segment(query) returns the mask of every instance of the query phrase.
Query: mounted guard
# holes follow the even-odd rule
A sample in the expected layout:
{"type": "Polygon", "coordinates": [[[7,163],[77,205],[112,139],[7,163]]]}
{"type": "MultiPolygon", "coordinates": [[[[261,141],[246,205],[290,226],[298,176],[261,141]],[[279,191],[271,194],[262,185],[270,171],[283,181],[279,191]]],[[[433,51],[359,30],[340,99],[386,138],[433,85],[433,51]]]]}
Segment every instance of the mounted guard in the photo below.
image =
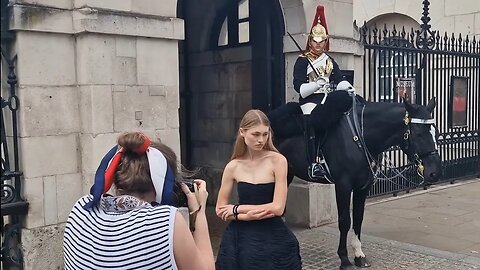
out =
{"type": "Polygon", "coordinates": [[[307,148],[307,157],[312,163],[308,170],[309,175],[312,180],[323,178],[327,175],[327,168],[320,147],[319,138],[334,124],[340,119],[343,113],[348,110],[351,105],[351,99],[346,91],[340,91],[332,95],[332,93],[343,79],[341,72],[338,65],[333,58],[326,53],[329,49],[329,38],[324,9],[323,5],[319,5],[316,10],[316,14],[307,41],[306,49],[297,59],[294,68],[293,79],[294,89],[300,94],[299,101],[300,107],[304,116],[305,136],[307,148]]]}

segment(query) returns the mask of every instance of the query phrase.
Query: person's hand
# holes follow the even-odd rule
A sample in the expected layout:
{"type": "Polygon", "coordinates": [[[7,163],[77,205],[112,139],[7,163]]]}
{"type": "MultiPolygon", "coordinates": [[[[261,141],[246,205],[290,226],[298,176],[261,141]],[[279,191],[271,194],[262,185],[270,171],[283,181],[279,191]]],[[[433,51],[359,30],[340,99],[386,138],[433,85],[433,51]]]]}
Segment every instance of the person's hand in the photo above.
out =
{"type": "Polygon", "coordinates": [[[233,209],[234,205],[228,204],[229,205],[225,205],[218,207],[218,208],[216,212],[218,217],[219,217],[223,220],[226,221],[229,217],[233,216],[233,209]]]}
{"type": "Polygon", "coordinates": [[[326,85],[330,83],[323,77],[319,77],[316,81],[316,83],[319,88],[322,88],[326,85]]]}
{"type": "Polygon", "coordinates": [[[200,179],[196,179],[192,182],[194,182],[194,186],[196,199],[198,203],[202,208],[202,210],[205,210],[208,196],[208,193],[206,187],[206,183],[204,180],[200,179]]]}
{"type": "MultiPolygon", "coordinates": [[[[187,199],[187,204],[190,212],[193,212],[198,210],[201,204],[198,201],[195,193],[190,191],[190,190],[188,187],[185,183],[181,183],[180,186],[182,190],[185,194],[187,199]]],[[[194,186],[195,189],[197,185],[195,183],[194,186]]]]}
{"type": "Polygon", "coordinates": [[[246,212],[247,220],[256,220],[270,218],[274,217],[275,215],[269,211],[267,210],[262,209],[258,210],[253,210],[246,212]]]}

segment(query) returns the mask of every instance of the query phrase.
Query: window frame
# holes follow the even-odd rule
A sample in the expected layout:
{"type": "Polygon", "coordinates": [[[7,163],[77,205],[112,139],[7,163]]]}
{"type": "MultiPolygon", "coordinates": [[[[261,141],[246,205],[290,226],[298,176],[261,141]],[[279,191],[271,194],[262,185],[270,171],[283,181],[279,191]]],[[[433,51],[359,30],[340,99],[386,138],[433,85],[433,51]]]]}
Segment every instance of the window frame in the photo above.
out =
{"type": "Polygon", "coordinates": [[[221,13],[222,15],[218,17],[216,30],[212,42],[212,47],[217,49],[226,48],[238,47],[251,45],[250,17],[250,3],[248,3],[248,16],[244,18],[239,19],[239,6],[242,1],[251,1],[249,0],[240,0],[236,1],[232,1],[226,8],[225,11],[221,13]],[[248,23],[249,30],[248,33],[248,42],[239,42],[240,38],[240,34],[239,27],[241,23],[248,23]],[[222,27],[226,20],[227,24],[227,44],[223,45],[219,45],[220,35],[222,31],[222,27]]]}

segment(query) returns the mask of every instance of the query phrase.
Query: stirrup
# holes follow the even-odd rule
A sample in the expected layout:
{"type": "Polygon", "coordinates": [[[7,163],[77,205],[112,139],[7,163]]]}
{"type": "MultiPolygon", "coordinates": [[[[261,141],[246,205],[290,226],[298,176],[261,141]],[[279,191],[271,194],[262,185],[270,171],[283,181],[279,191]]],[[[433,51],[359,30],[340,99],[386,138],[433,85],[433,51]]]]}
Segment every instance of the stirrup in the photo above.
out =
{"type": "Polygon", "coordinates": [[[308,168],[308,174],[309,178],[313,180],[317,180],[322,178],[326,178],[327,174],[326,170],[323,168],[322,164],[318,163],[312,163],[308,168]]]}

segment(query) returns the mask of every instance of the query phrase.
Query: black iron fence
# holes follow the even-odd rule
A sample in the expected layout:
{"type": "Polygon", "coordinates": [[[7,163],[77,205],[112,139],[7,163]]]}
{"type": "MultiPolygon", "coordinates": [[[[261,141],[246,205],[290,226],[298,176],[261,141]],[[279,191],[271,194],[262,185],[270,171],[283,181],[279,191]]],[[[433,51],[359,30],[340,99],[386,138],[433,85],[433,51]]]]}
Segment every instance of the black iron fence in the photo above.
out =
{"type": "MultiPolygon", "coordinates": [[[[437,104],[434,115],[440,134],[438,145],[443,167],[443,181],[451,181],[480,175],[480,107],[480,41],[469,37],[432,31],[429,24],[429,1],[423,1],[424,9],[421,30],[398,28],[394,25],[389,27],[385,25],[381,27],[364,25],[360,30],[365,52],[363,59],[363,96],[370,101],[399,102],[402,97],[413,103],[425,105],[431,98],[436,98],[437,104]]],[[[407,166],[407,158],[397,149],[392,149],[385,155],[393,168],[384,169],[383,174],[391,179],[378,181],[370,192],[370,196],[394,193],[416,187],[423,180],[416,173],[415,168],[407,166]],[[404,172],[400,176],[397,172],[404,172]]]]}
{"type": "Polygon", "coordinates": [[[20,233],[21,229],[20,218],[27,213],[28,207],[28,203],[21,198],[21,177],[22,173],[19,169],[18,136],[18,124],[17,111],[19,107],[19,101],[16,92],[17,78],[15,72],[16,55],[12,60],[8,58],[6,52],[1,48],[2,87],[1,92],[1,112],[0,116],[1,158],[1,211],[2,215],[1,228],[2,243],[1,248],[1,255],[2,269],[23,269],[23,258],[20,243],[20,233]],[[8,86],[4,90],[3,85],[6,78],[8,86]],[[9,69],[5,73],[5,65],[9,69]],[[5,78],[3,74],[8,74],[5,78]]]}

